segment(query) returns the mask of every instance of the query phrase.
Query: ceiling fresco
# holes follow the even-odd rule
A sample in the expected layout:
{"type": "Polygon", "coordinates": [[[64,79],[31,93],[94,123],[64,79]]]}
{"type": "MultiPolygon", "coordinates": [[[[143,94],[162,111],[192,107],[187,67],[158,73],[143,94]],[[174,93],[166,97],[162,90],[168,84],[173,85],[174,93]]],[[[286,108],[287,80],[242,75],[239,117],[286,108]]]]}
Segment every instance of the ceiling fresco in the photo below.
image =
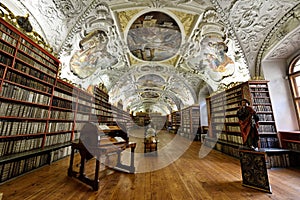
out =
{"type": "MultiPolygon", "coordinates": [[[[122,102],[124,110],[133,111],[147,110],[168,113],[199,102],[199,94],[204,95],[202,91],[216,91],[233,83],[245,81],[251,78],[263,78],[263,71],[261,67],[261,62],[278,58],[288,58],[297,50],[300,42],[299,34],[300,26],[300,6],[298,1],[284,0],[275,0],[271,1],[259,0],[149,0],[142,1],[134,0],[112,0],[108,1],[92,0],[67,0],[63,1],[55,0],[16,1],[4,0],[0,2],[5,5],[17,16],[28,16],[34,33],[29,37],[43,38],[43,45],[61,60],[60,77],[83,88],[101,83],[105,85],[109,93],[111,103],[116,104],[122,102]]],[[[7,11],[2,11],[9,17],[7,11]]]]}
{"type": "Polygon", "coordinates": [[[156,12],[152,11],[154,12],[149,12],[142,15],[135,20],[131,26],[127,34],[127,41],[128,47],[130,51],[135,57],[144,61],[162,61],[168,59],[172,57],[176,54],[180,47],[182,39],[180,30],[175,20],[165,14],[161,12],[156,12]]]}

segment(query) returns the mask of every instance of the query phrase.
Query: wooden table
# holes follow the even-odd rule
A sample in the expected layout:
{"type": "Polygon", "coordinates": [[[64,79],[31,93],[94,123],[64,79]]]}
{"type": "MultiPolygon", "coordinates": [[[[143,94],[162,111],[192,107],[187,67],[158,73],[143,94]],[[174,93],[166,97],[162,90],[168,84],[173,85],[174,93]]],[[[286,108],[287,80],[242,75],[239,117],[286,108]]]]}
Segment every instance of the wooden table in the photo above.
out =
{"type": "Polygon", "coordinates": [[[116,141],[114,138],[106,138],[100,140],[100,143],[98,147],[90,147],[87,149],[83,143],[79,142],[77,143],[73,142],[71,146],[71,150],[70,163],[68,170],[68,176],[77,178],[79,180],[91,186],[95,191],[99,189],[99,180],[100,158],[101,155],[106,155],[112,152],[116,152],[118,155],[117,165],[116,165],[115,169],[125,171],[130,173],[134,173],[135,169],[134,162],[134,154],[136,143],[123,141],[121,142],[116,141]],[[91,154],[95,156],[96,164],[95,168],[94,179],[88,178],[85,174],[85,168],[86,158],[91,155],[91,154]],[[130,165],[125,165],[121,163],[121,152],[127,148],[131,148],[131,158],[130,165]],[[80,170],[81,171],[77,172],[73,170],[74,156],[76,149],[79,150],[81,158],[80,165],[80,170]]]}

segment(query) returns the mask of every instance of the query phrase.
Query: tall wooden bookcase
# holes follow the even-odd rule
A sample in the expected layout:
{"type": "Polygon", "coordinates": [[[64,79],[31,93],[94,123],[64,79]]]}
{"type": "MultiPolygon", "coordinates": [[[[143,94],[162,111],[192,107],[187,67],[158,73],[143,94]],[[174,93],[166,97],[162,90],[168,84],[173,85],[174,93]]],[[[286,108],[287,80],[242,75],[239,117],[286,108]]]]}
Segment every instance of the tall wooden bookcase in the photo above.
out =
{"type": "Polygon", "coordinates": [[[88,122],[95,122],[101,124],[112,125],[116,123],[116,119],[120,120],[125,123],[131,119],[129,114],[127,115],[121,110],[109,104],[108,94],[102,88],[96,87],[92,93],[81,89],[71,84],[64,80],[59,79],[58,74],[60,63],[58,59],[50,53],[38,45],[23,33],[16,27],[0,18],[0,134],[0,183],[27,172],[50,163],[70,154],[70,149],[71,141],[77,140],[80,135],[80,131],[84,124],[88,122]]]}
{"type": "Polygon", "coordinates": [[[1,132],[0,139],[0,182],[2,182],[48,163],[60,156],[66,155],[68,150],[66,142],[70,140],[71,135],[68,131],[72,130],[72,125],[67,121],[56,121],[51,119],[52,113],[51,107],[55,101],[53,97],[59,66],[59,60],[35,43],[28,37],[16,28],[2,19],[0,19],[0,118],[0,128],[1,132]]]}
{"type": "Polygon", "coordinates": [[[279,148],[279,141],[273,114],[273,110],[268,88],[268,81],[262,80],[254,80],[242,83],[224,91],[216,93],[207,98],[208,119],[209,127],[208,137],[206,137],[205,144],[213,147],[218,150],[233,156],[239,157],[237,149],[242,145],[242,139],[238,122],[238,119],[236,115],[241,99],[245,98],[249,101],[251,105],[257,113],[259,117],[259,124],[260,148],[279,148]]]}
{"type": "Polygon", "coordinates": [[[181,125],[181,112],[179,111],[175,111],[171,113],[171,131],[175,133],[177,133],[178,130],[181,125]]]}
{"type": "Polygon", "coordinates": [[[200,116],[200,110],[199,105],[192,105],[194,106],[190,106],[181,110],[181,125],[179,129],[179,134],[191,140],[199,140],[200,138],[201,127],[200,116]]]}

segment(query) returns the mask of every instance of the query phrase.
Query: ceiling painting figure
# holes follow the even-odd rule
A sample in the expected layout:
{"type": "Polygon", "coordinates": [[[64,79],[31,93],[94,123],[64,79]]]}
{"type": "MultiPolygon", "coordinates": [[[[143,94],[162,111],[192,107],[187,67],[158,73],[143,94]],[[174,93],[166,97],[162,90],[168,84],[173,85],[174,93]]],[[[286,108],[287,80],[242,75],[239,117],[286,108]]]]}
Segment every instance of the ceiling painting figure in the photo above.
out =
{"type": "Polygon", "coordinates": [[[226,54],[228,49],[225,43],[221,42],[217,42],[219,43],[210,43],[208,44],[209,46],[213,51],[210,53],[205,53],[207,60],[208,64],[213,71],[218,72],[224,72],[226,71],[226,67],[228,64],[232,64],[234,63],[231,58],[229,58],[226,54]]]}
{"type": "Polygon", "coordinates": [[[180,30],[175,20],[166,14],[160,12],[156,12],[152,11],[144,14],[137,18],[131,26],[128,32],[127,39],[128,46],[131,53],[137,58],[141,60],[148,61],[162,61],[170,58],[174,56],[178,51],[180,47],[182,39],[180,30]]]}
{"type": "Polygon", "coordinates": [[[117,59],[110,54],[107,50],[108,37],[104,31],[97,30],[87,35],[84,39],[80,41],[80,46],[81,50],[77,51],[73,56],[70,61],[70,65],[71,71],[81,78],[86,78],[92,75],[96,70],[100,69],[104,69],[113,65],[117,63],[117,59]]]}

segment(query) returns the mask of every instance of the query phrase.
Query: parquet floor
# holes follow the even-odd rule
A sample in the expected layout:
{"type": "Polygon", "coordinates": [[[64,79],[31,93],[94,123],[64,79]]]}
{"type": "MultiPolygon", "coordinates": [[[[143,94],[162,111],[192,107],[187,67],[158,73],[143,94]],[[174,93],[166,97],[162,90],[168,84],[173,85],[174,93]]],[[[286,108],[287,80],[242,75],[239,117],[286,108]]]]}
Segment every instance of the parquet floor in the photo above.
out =
{"type": "MultiPolygon", "coordinates": [[[[137,142],[135,162],[138,172],[134,174],[130,174],[109,169],[101,168],[101,174],[100,187],[98,191],[94,191],[88,186],[73,178],[67,176],[67,171],[69,163],[69,156],[58,161],[0,185],[0,193],[3,193],[3,200],[96,200],[189,200],[214,199],[227,200],[232,199],[245,200],[243,199],[254,200],[274,199],[279,200],[295,200],[300,198],[300,169],[286,168],[273,168],[268,170],[269,178],[272,189],[272,194],[251,188],[242,186],[242,180],[239,160],[216,151],[202,148],[200,156],[199,155],[201,144],[198,140],[190,144],[185,138],[177,137],[172,134],[164,132],[159,133],[160,142],[158,147],[159,151],[157,156],[150,155],[148,156],[143,155],[142,132],[131,133],[130,140],[137,142]]],[[[92,176],[93,162],[89,161],[88,168],[86,169],[87,175],[92,176]]],[[[76,155],[76,162],[79,162],[79,155],[76,155]]],[[[123,160],[126,164],[126,151],[123,160]]]]}

